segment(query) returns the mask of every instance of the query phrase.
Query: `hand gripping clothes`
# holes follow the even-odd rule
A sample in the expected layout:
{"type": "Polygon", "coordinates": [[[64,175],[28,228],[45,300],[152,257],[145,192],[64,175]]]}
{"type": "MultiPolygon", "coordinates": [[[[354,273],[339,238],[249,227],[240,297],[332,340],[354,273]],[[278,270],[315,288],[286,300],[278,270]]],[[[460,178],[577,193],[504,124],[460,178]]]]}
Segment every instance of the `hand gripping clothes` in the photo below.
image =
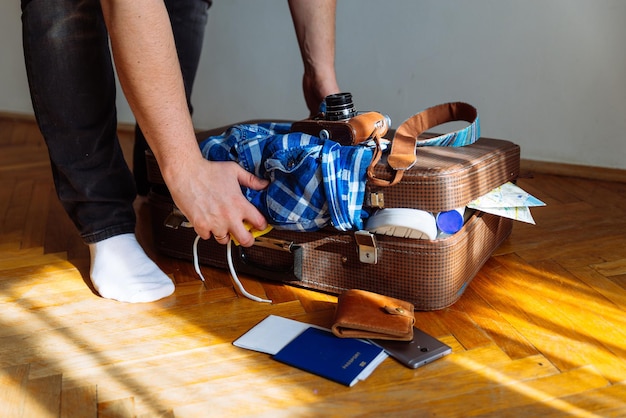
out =
{"type": "Polygon", "coordinates": [[[343,146],[331,140],[300,133],[289,132],[290,123],[237,124],[220,135],[207,138],[199,144],[204,158],[214,161],[235,161],[246,170],[270,181],[268,188],[259,191],[242,187],[242,191],[246,197],[266,218],[271,225],[278,229],[301,231],[315,231],[330,225],[342,231],[363,229],[362,210],[367,175],[366,171],[373,157],[372,149],[364,146],[343,146]]]}

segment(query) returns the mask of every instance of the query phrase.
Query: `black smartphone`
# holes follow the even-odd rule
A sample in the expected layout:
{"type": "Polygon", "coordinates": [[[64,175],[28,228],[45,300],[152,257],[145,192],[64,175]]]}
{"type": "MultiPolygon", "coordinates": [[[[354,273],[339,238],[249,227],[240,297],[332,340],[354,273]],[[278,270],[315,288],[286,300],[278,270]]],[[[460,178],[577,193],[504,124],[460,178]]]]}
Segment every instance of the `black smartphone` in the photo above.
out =
{"type": "Polygon", "coordinates": [[[370,341],[384,349],[389,355],[407,367],[415,369],[451,353],[452,351],[451,347],[428,334],[418,328],[414,328],[414,336],[412,341],[400,341],[371,339],[370,341]]]}

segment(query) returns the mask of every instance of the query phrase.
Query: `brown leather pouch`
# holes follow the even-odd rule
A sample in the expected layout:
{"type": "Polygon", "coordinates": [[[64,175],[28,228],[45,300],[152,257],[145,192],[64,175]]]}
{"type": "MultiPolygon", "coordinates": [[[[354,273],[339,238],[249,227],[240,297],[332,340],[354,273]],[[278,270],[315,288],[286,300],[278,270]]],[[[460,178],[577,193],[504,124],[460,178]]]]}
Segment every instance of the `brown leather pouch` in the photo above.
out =
{"type": "Polygon", "coordinates": [[[330,139],[343,145],[355,145],[369,139],[373,134],[382,137],[386,134],[389,128],[389,123],[383,114],[376,112],[366,112],[353,117],[347,120],[335,121],[320,119],[309,119],[293,122],[291,129],[292,132],[302,132],[313,136],[330,139]]]}
{"type": "Polygon", "coordinates": [[[332,331],[337,336],[343,338],[366,338],[408,341],[413,339],[414,311],[414,306],[408,302],[371,292],[355,289],[345,291],[339,296],[332,331]]]}

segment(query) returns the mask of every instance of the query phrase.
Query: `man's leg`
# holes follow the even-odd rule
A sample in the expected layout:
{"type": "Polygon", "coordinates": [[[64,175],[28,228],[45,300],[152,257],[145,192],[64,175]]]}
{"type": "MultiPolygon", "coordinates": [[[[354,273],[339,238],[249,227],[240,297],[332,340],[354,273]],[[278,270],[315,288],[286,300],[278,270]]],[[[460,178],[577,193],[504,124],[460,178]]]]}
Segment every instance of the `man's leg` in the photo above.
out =
{"type": "Polygon", "coordinates": [[[89,246],[92,258],[91,277],[94,286],[103,297],[130,302],[144,302],[159,299],[172,293],[174,284],[145,254],[135,239],[134,232],[136,219],[132,203],[136,196],[132,175],[125,162],[116,132],[117,120],[115,104],[116,87],[109,49],[107,33],[98,0],[59,0],[52,2],[45,0],[22,0],[23,38],[25,61],[33,106],[38,123],[48,147],[57,194],[64,208],[76,226],[82,238],[89,246]]]}

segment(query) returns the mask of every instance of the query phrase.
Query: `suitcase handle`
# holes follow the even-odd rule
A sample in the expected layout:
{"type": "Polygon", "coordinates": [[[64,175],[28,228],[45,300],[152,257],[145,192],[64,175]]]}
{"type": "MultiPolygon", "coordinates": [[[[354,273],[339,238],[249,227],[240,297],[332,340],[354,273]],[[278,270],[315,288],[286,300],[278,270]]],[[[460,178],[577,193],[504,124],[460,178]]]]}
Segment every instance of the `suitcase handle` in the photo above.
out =
{"type": "Polygon", "coordinates": [[[434,106],[414,115],[402,123],[395,132],[387,162],[395,172],[393,179],[387,180],[375,177],[374,168],[381,158],[383,153],[380,144],[380,139],[376,138],[376,149],[371,163],[367,171],[369,181],[376,186],[391,186],[397,184],[401,179],[405,171],[411,168],[417,162],[416,149],[420,146],[463,146],[473,144],[480,135],[480,124],[477,109],[468,104],[461,102],[452,102],[434,106]],[[471,124],[463,129],[426,139],[419,139],[420,135],[437,126],[454,121],[465,121],[471,124]]]}

